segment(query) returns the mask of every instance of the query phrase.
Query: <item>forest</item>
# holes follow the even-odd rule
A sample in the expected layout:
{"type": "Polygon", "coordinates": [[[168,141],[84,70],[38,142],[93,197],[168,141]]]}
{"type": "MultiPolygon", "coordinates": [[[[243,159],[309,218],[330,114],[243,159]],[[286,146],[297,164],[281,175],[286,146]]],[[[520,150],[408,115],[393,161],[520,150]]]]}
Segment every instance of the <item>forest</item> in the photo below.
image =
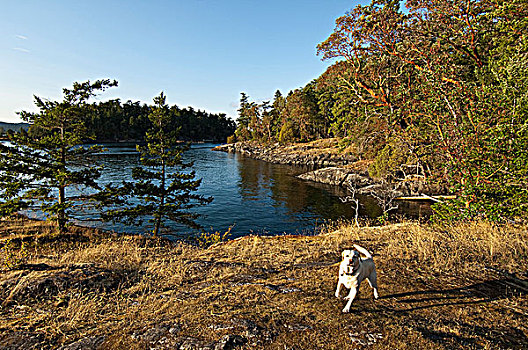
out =
{"type": "Polygon", "coordinates": [[[408,0],[404,4],[393,0],[374,0],[367,6],[360,5],[336,20],[335,31],[317,47],[318,56],[333,63],[322,75],[302,87],[284,95],[278,90],[271,101],[256,103],[245,93],[241,94],[237,131],[230,141],[254,140],[262,143],[277,142],[284,143],[309,141],[320,138],[339,137],[342,148],[372,162],[368,171],[375,177],[386,177],[402,169],[415,169],[413,176],[423,177],[426,181],[441,182],[448,185],[457,198],[436,211],[447,219],[483,217],[492,220],[509,220],[526,216],[528,201],[528,52],[528,4],[523,0],[504,1],[500,0],[408,0]]]}
{"type": "MultiPolygon", "coordinates": [[[[147,116],[153,111],[153,106],[145,103],[128,101],[123,103],[118,99],[88,104],[83,107],[84,119],[83,123],[91,142],[118,142],[122,141],[139,142],[145,141],[146,132],[152,127],[152,123],[147,116]]],[[[214,114],[199,110],[195,110],[191,107],[183,108],[173,105],[170,109],[170,122],[168,127],[174,130],[178,130],[178,138],[182,141],[197,141],[225,142],[228,136],[233,134],[235,127],[235,122],[222,113],[214,114]]],[[[32,125],[27,132],[31,135],[38,136],[42,132],[37,125],[32,125]]]]}

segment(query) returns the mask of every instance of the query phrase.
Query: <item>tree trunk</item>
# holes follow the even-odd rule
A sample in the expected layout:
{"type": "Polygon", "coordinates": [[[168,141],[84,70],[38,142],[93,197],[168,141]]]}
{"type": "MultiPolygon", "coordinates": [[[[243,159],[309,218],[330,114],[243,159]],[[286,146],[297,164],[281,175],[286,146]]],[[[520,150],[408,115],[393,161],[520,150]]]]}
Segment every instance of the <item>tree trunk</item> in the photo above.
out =
{"type": "MultiPolygon", "coordinates": [[[[66,219],[65,210],[63,206],[66,202],[65,191],[65,186],[63,178],[60,183],[58,188],[59,192],[59,208],[57,214],[57,221],[60,234],[66,232],[66,219]]],[[[63,144],[61,148],[61,167],[64,171],[66,168],[66,152],[64,144],[63,144]]],[[[61,127],[61,139],[63,143],[64,141],[64,127],[61,127]]]]}
{"type": "Polygon", "coordinates": [[[165,176],[166,178],[165,169],[165,162],[166,161],[162,160],[162,175],[160,188],[162,192],[161,195],[160,201],[160,205],[158,209],[158,217],[156,218],[155,227],[153,232],[153,236],[157,238],[161,224],[162,217],[163,213],[163,209],[165,197],[165,176]]]}
{"type": "Polygon", "coordinates": [[[65,187],[60,185],[59,190],[59,204],[60,208],[58,209],[57,218],[58,225],[59,229],[59,232],[62,233],[66,232],[66,217],[64,208],[62,206],[65,202],[65,187]]]}

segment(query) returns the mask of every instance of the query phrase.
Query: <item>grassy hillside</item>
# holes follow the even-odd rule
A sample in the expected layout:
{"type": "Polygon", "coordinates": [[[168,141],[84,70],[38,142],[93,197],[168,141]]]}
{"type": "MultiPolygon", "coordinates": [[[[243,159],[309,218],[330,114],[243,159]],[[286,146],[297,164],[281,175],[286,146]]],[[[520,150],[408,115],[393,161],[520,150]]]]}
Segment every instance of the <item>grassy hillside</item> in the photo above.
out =
{"type": "Polygon", "coordinates": [[[179,241],[175,243],[142,237],[108,235],[75,227],[68,236],[53,236],[51,227],[39,222],[2,221],[0,228],[2,239],[11,238],[10,249],[2,252],[4,258],[10,252],[12,262],[18,256],[23,264],[17,268],[0,272],[0,343],[10,349],[49,349],[67,345],[64,349],[231,349],[360,349],[472,349],[528,348],[528,330],[526,319],[528,314],[527,279],[528,246],[526,227],[494,226],[484,223],[469,223],[447,228],[437,228],[409,222],[380,227],[356,228],[345,224],[327,228],[326,233],[315,236],[246,237],[216,244],[205,250],[179,241]],[[354,243],[360,244],[373,253],[378,268],[380,299],[374,302],[370,287],[365,283],[349,314],[340,313],[345,301],[334,298],[340,252],[354,243]],[[17,250],[23,241],[26,258],[17,250]]]}

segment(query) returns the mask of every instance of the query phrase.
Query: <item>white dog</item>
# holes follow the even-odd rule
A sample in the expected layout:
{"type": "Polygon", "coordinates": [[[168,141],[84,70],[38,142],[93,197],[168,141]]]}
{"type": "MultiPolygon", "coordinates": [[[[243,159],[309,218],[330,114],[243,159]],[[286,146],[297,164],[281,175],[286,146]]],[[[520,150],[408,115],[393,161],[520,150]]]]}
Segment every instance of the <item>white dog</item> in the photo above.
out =
{"type": "Polygon", "coordinates": [[[338,299],[339,297],[341,285],[344,285],[345,287],[350,289],[349,295],[343,299],[349,300],[342,311],[346,313],[350,311],[350,307],[356,295],[362,280],[367,279],[374,292],[374,298],[378,299],[377,282],[377,276],[374,262],[371,254],[365,249],[357,245],[353,245],[356,250],[344,250],[342,253],[342,262],[340,263],[339,278],[335,295],[338,299]],[[367,258],[361,258],[360,253],[364,255],[367,258]]]}

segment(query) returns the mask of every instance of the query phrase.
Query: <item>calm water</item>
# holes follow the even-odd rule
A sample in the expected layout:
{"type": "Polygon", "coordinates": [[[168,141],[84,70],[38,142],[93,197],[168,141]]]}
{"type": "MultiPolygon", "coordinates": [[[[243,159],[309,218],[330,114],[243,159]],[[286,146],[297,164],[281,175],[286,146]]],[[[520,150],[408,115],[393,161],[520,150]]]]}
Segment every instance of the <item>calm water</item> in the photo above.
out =
{"type": "MultiPolygon", "coordinates": [[[[343,190],[330,186],[299,180],[295,176],[309,170],[297,167],[273,164],[244,157],[238,154],[210,151],[214,144],[195,144],[185,155],[185,160],[194,162],[194,169],[197,178],[201,178],[202,182],[198,194],[215,197],[210,204],[192,209],[203,216],[197,221],[207,231],[217,231],[224,232],[232,225],[231,238],[248,234],[309,234],[317,231],[317,227],[329,220],[353,218],[354,213],[350,206],[341,202],[338,197],[346,195],[343,190]]],[[[117,183],[131,179],[131,169],[139,164],[139,157],[134,145],[111,144],[105,146],[108,151],[96,157],[93,161],[104,166],[100,183],[105,184],[111,182],[117,183]]],[[[107,223],[94,223],[89,224],[111,230],[126,232],[144,233],[149,230],[149,226],[138,227],[107,223]]],[[[380,214],[375,202],[367,197],[362,199],[362,206],[360,214],[374,217],[380,214]]],[[[174,225],[170,227],[175,236],[185,237],[198,232],[183,226],[174,225]]],[[[86,212],[83,219],[94,218],[94,213],[86,212]]]]}
{"type": "MultiPolygon", "coordinates": [[[[186,161],[193,161],[196,177],[203,179],[198,193],[215,198],[210,204],[192,209],[203,216],[197,222],[207,230],[224,232],[232,225],[231,237],[254,233],[258,234],[311,233],[328,219],[352,217],[352,209],[340,201],[338,196],[344,194],[338,192],[330,186],[323,186],[299,180],[295,176],[306,170],[302,168],[272,164],[247,158],[240,155],[211,151],[213,144],[195,144],[185,155],[186,161]]],[[[109,150],[96,158],[96,162],[105,165],[100,183],[119,182],[124,179],[130,179],[131,169],[140,163],[134,145],[104,145],[109,150]]],[[[121,231],[145,232],[145,227],[133,227],[111,224],[97,224],[101,227],[121,231]]],[[[196,231],[182,226],[175,225],[171,227],[177,235],[185,236],[196,231]]]]}

